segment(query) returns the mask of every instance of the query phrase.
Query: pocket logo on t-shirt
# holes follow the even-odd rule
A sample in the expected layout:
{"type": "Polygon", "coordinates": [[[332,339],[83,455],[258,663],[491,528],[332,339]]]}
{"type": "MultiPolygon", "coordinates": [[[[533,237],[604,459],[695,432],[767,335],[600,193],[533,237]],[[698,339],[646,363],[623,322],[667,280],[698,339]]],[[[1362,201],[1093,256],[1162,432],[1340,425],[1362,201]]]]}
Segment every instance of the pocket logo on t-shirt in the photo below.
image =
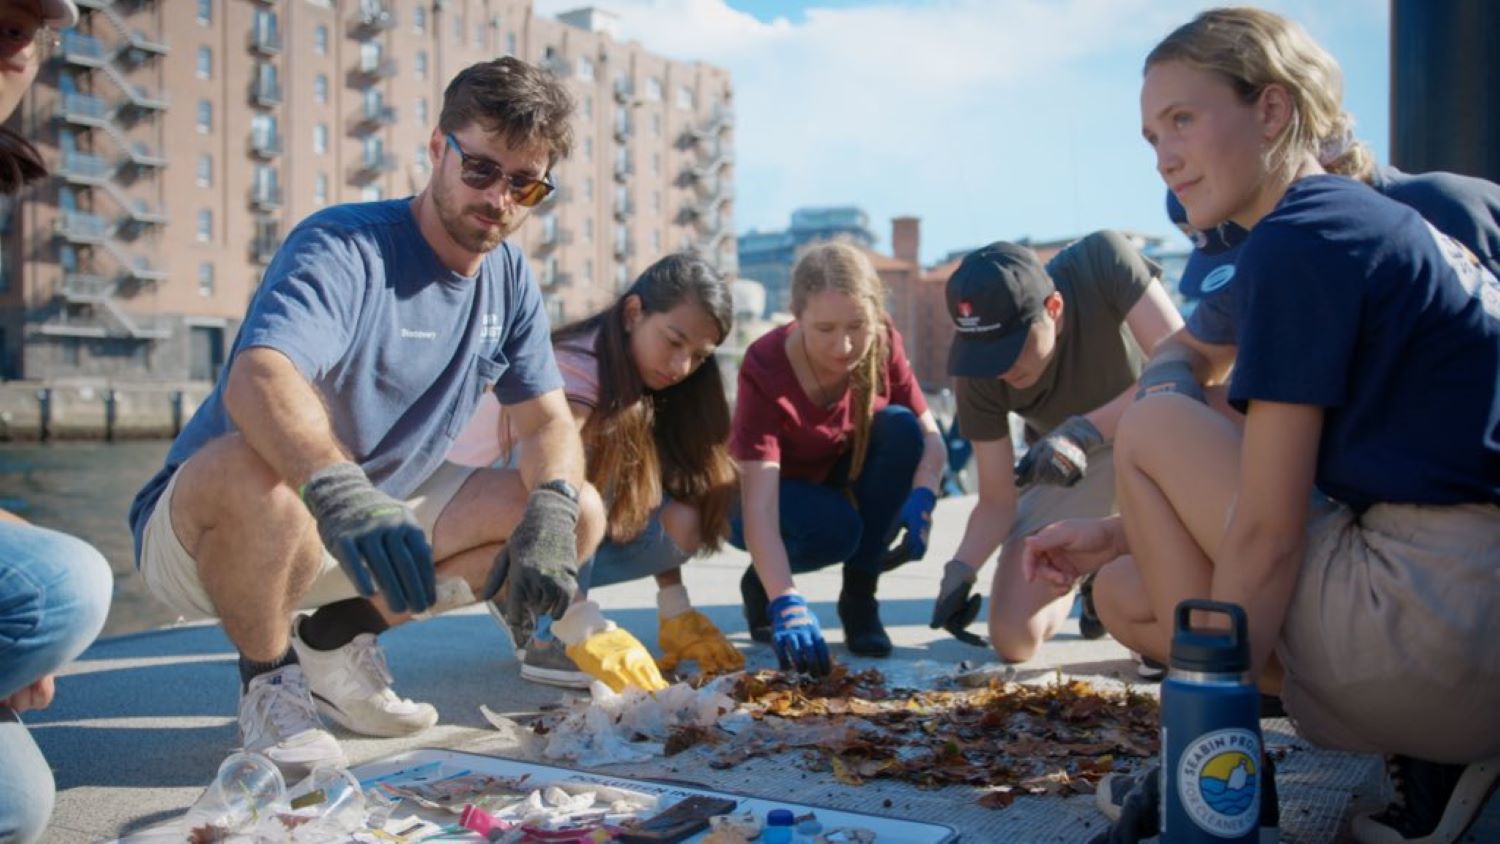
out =
{"type": "Polygon", "coordinates": [[[1445,261],[1453,270],[1462,288],[1470,295],[1479,299],[1484,312],[1491,317],[1500,318],[1500,280],[1483,265],[1475,254],[1463,243],[1437,229],[1430,223],[1426,225],[1445,261]]]}
{"type": "Polygon", "coordinates": [[[1235,264],[1225,264],[1214,269],[1205,276],[1200,287],[1202,293],[1207,294],[1218,290],[1228,285],[1235,275],[1235,264]]]}
{"type": "Polygon", "coordinates": [[[503,332],[503,326],[497,313],[487,313],[482,316],[482,321],[479,339],[485,342],[499,340],[503,332]]]}

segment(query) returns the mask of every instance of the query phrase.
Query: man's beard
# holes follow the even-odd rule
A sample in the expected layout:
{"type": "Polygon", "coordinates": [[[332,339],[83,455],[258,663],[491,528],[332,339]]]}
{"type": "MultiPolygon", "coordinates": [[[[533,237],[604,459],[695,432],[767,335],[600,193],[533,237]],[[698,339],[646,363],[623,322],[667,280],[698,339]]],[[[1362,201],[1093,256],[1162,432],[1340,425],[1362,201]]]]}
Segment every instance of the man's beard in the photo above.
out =
{"type": "Polygon", "coordinates": [[[524,218],[522,211],[508,213],[483,203],[461,207],[452,194],[451,187],[440,180],[434,191],[434,202],[440,222],[451,239],[468,252],[482,254],[492,251],[517,228],[524,218]],[[470,215],[475,213],[500,222],[494,228],[483,226],[470,215]]]}

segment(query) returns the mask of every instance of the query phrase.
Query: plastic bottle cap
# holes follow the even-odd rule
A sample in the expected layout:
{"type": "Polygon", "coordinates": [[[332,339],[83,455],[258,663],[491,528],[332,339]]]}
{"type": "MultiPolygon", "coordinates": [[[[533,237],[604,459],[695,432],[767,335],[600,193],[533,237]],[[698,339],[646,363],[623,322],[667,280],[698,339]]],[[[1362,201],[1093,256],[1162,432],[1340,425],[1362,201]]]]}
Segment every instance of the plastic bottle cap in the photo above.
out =
{"type": "Polygon", "coordinates": [[[767,815],[767,826],[779,826],[790,827],[794,825],[795,821],[795,816],[789,809],[773,809],[767,815]]]}

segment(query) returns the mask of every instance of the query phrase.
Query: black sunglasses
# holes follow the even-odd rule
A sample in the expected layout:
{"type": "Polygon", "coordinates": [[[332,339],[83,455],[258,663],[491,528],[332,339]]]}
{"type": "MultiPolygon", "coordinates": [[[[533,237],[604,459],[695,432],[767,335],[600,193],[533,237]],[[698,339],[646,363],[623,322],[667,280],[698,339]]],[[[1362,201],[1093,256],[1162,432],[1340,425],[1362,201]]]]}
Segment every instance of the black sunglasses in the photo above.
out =
{"type": "Polygon", "coordinates": [[[487,158],[466,154],[452,133],[445,133],[446,142],[460,155],[460,179],[467,186],[476,190],[487,190],[500,180],[505,180],[510,195],[517,203],[525,207],[533,207],[545,199],[555,188],[549,174],[540,179],[533,179],[525,176],[507,175],[499,164],[487,158]]]}

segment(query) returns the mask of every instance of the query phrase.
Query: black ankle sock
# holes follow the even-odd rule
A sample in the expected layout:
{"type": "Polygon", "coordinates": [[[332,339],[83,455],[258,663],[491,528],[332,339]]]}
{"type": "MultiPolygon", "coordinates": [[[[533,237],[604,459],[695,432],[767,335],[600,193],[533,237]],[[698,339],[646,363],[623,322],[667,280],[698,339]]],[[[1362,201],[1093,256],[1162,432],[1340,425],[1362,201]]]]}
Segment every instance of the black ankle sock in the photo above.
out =
{"type": "Polygon", "coordinates": [[[319,607],[312,615],[299,620],[298,633],[303,642],[316,650],[327,651],[342,647],[363,633],[378,634],[390,628],[381,615],[366,598],[352,598],[319,607]]]}
{"type": "Polygon", "coordinates": [[[284,653],[279,657],[269,662],[257,662],[247,659],[242,653],[237,660],[242,683],[242,690],[247,688],[250,681],[256,677],[299,662],[295,651],[289,645],[284,653]]]}

